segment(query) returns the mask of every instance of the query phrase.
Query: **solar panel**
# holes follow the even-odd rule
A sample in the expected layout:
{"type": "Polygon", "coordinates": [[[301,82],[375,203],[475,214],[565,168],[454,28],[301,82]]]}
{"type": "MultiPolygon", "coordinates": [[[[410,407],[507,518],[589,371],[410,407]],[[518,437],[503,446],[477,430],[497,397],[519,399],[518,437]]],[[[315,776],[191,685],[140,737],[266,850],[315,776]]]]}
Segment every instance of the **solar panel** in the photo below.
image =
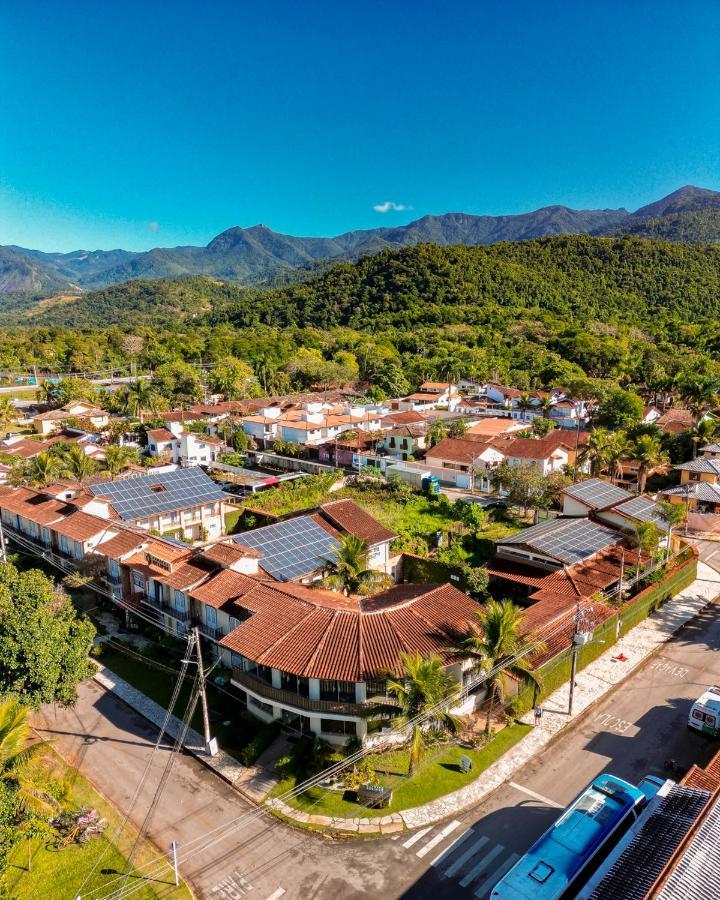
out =
{"type": "Polygon", "coordinates": [[[339,542],[326,531],[310,516],[301,516],[240,534],[234,538],[235,542],[255,550],[263,554],[259,564],[273,577],[282,581],[289,581],[316,571],[321,567],[323,559],[334,558],[333,549],[340,546],[339,542]]]}
{"type": "Polygon", "coordinates": [[[106,498],[110,501],[122,519],[131,521],[166,512],[174,511],[224,499],[227,495],[200,469],[196,467],[160,473],[149,473],[139,476],[90,485],[94,496],[106,498]]]}
{"type": "Polygon", "coordinates": [[[565,564],[570,565],[582,561],[608,547],[617,543],[622,539],[620,535],[587,519],[560,519],[550,520],[522,531],[508,538],[502,539],[498,544],[524,544],[565,564]]]}
{"type": "Polygon", "coordinates": [[[663,530],[667,530],[668,526],[662,516],[660,507],[655,501],[643,496],[639,496],[625,502],[614,508],[619,512],[643,522],[651,522],[655,524],[663,530]]]}
{"type": "Polygon", "coordinates": [[[601,509],[632,498],[632,494],[606,481],[599,479],[591,479],[565,488],[564,493],[569,496],[582,502],[593,509],[601,509]]]}

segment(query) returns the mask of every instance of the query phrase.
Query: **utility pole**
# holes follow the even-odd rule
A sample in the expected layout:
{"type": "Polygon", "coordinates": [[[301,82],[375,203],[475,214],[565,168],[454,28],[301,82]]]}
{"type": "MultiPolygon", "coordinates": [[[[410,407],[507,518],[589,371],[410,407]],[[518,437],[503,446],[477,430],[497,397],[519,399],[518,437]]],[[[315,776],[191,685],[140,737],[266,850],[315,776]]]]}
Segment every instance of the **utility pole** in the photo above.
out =
{"type": "Polygon", "coordinates": [[[214,755],[217,750],[215,743],[211,737],[209,717],[206,692],[205,677],[202,659],[199,627],[195,626],[193,631],[197,656],[198,675],[200,687],[205,747],[209,755],[214,755]]]}
{"type": "Polygon", "coordinates": [[[0,559],[3,563],[7,562],[7,554],[5,536],[3,524],[0,517],[0,559]]]}
{"type": "Polygon", "coordinates": [[[573,708],[574,694],[579,648],[589,642],[590,636],[585,632],[581,631],[581,627],[584,617],[581,607],[580,600],[578,600],[576,609],[572,648],[572,657],[568,714],[572,716],[573,708]]]}

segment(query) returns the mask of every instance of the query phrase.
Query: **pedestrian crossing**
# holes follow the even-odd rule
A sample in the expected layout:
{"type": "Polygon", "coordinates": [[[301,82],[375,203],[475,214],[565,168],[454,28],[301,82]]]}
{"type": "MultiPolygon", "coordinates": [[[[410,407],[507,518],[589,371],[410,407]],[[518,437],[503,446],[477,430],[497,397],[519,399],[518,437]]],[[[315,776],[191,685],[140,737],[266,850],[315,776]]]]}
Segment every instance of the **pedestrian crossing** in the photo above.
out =
{"type": "Polygon", "coordinates": [[[494,886],[512,867],[520,857],[501,844],[480,833],[473,827],[457,833],[463,826],[457,819],[446,823],[421,829],[415,832],[402,844],[403,848],[422,860],[436,850],[440,850],[430,862],[430,867],[443,879],[451,879],[470,896],[480,900],[487,900],[494,886]]]}

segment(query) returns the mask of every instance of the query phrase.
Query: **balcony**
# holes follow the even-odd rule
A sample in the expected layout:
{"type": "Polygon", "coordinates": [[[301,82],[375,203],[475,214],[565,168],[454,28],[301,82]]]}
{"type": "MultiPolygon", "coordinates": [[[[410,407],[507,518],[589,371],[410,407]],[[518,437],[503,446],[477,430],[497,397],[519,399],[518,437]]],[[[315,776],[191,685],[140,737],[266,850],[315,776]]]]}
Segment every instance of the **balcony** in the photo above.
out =
{"type": "Polygon", "coordinates": [[[236,686],[247,689],[269,702],[274,702],[292,707],[301,711],[363,717],[367,714],[368,704],[343,703],[334,701],[311,699],[286,690],[275,688],[256,678],[250,674],[233,667],[231,680],[236,686]]]}
{"type": "Polygon", "coordinates": [[[163,603],[161,607],[163,613],[169,615],[178,621],[183,622],[189,621],[190,617],[188,610],[179,610],[167,603],[163,603]]]}
{"type": "Polygon", "coordinates": [[[201,634],[202,635],[210,640],[217,641],[221,639],[223,635],[221,628],[210,626],[200,621],[196,621],[196,624],[201,634]]]}

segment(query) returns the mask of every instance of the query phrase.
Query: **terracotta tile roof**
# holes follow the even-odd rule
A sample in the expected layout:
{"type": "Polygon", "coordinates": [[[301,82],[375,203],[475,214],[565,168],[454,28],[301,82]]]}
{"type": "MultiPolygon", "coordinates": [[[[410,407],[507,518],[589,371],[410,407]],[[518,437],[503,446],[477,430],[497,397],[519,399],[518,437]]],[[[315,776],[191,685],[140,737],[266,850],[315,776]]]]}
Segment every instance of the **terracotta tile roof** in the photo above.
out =
{"type": "Polygon", "coordinates": [[[106,530],[109,524],[106,520],[79,511],[71,514],[60,521],[49,525],[50,530],[80,542],[84,542],[106,530]]]}
{"type": "Polygon", "coordinates": [[[383,427],[391,427],[394,425],[409,424],[427,421],[420,413],[413,411],[407,411],[405,412],[393,412],[382,418],[381,423],[383,427]]]}
{"type": "Polygon", "coordinates": [[[408,395],[407,399],[411,400],[415,400],[423,402],[438,402],[438,395],[434,394],[419,392],[408,395]]]}
{"type": "Polygon", "coordinates": [[[425,452],[426,459],[441,459],[463,464],[470,465],[488,449],[488,443],[482,440],[446,437],[425,452]]]}
{"type": "Polygon", "coordinates": [[[680,783],[687,786],[715,792],[720,786],[720,752],[718,752],[704,768],[694,765],[683,778],[680,783]]]}
{"type": "Polygon", "coordinates": [[[438,653],[445,656],[452,641],[448,632],[466,630],[479,605],[452,585],[399,586],[368,600],[359,601],[295,585],[273,585],[259,583],[236,603],[255,613],[221,641],[222,646],[260,663],[302,676],[353,681],[375,676],[379,670],[399,671],[401,652],[438,653]]]}
{"type": "Polygon", "coordinates": [[[679,432],[688,430],[693,427],[693,417],[692,413],[689,409],[681,408],[671,408],[666,411],[656,420],[655,424],[664,431],[679,432]]]}
{"type": "Polygon", "coordinates": [[[0,443],[0,450],[5,453],[24,459],[29,459],[39,454],[48,450],[51,444],[47,442],[25,438],[9,443],[5,441],[0,443]]]}
{"type": "Polygon", "coordinates": [[[451,387],[450,383],[444,382],[432,382],[428,381],[423,383],[420,387],[420,391],[437,390],[444,391],[449,389],[451,387]]]}
{"type": "Polygon", "coordinates": [[[190,590],[190,596],[214,608],[221,608],[250,593],[258,587],[258,581],[246,575],[227,569],[223,569],[217,574],[190,590]]]}
{"type": "Polygon", "coordinates": [[[175,440],[175,435],[166,428],[160,428],[156,429],[147,430],[147,436],[152,438],[157,442],[166,442],[175,440]]]}
{"type": "Polygon", "coordinates": [[[173,571],[164,575],[161,580],[168,586],[179,590],[183,590],[197,586],[203,581],[208,578],[213,570],[211,565],[204,564],[200,561],[190,561],[180,563],[177,567],[173,567],[173,571]]]}
{"type": "Polygon", "coordinates": [[[122,529],[117,534],[105,541],[98,547],[98,551],[109,558],[117,560],[136,551],[148,541],[148,537],[129,531],[122,529]]]}
{"type": "Polygon", "coordinates": [[[509,418],[488,417],[480,420],[470,425],[466,433],[466,438],[468,434],[480,434],[490,436],[494,436],[506,432],[522,430],[524,426],[517,422],[509,418]]]}
{"type": "Polygon", "coordinates": [[[236,543],[224,543],[220,542],[202,549],[202,556],[211,561],[224,565],[230,565],[243,558],[251,557],[258,558],[263,555],[259,552],[236,543]]]}
{"type": "Polygon", "coordinates": [[[566,455],[569,448],[565,446],[565,439],[551,435],[544,439],[520,438],[508,441],[503,451],[507,455],[516,458],[524,459],[545,460],[549,458],[561,448],[565,450],[566,455]]]}
{"type": "Polygon", "coordinates": [[[347,533],[352,534],[366,541],[369,546],[392,540],[397,537],[397,534],[388,529],[379,522],[352,500],[347,499],[326,503],[320,506],[320,513],[329,520],[334,526],[347,533]]]}

